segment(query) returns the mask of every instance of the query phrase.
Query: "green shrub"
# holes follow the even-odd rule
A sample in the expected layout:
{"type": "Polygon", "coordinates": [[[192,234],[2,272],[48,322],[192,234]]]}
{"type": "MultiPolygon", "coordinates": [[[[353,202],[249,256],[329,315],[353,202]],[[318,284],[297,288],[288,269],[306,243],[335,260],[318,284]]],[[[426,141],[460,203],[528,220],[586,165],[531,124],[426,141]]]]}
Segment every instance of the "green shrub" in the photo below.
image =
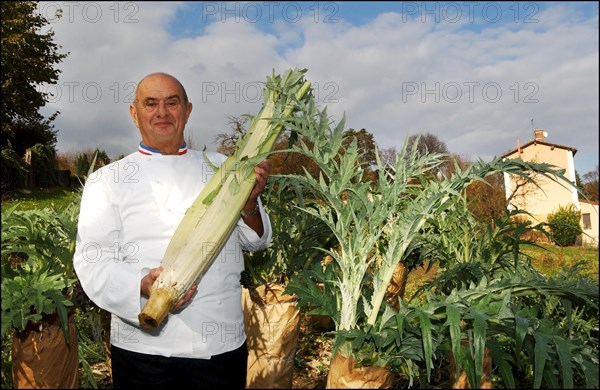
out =
{"type": "Polygon", "coordinates": [[[93,171],[99,168],[110,163],[111,161],[106,152],[97,148],[93,151],[89,150],[83,152],[78,155],[75,165],[75,170],[76,175],[80,177],[84,177],[90,173],[89,171],[93,161],[95,160],[93,171]]]}
{"type": "Polygon", "coordinates": [[[86,174],[89,169],[90,165],[89,159],[85,153],[82,153],[78,155],[75,165],[76,169],[76,175],[82,177],[86,174]]]}
{"type": "Polygon", "coordinates": [[[566,207],[560,206],[557,211],[549,215],[547,220],[553,241],[558,245],[563,246],[571,246],[575,244],[577,239],[582,233],[582,229],[580,225],[581,213],[572,203],[566,207]]]}
{"type": "Polygon", "coordinates": [[[1,155],[1,164],[2,190],[13,190],[19,188],[22,184],[27,170],[22,159],[21,159],[11,147],[2,148],[1,155]]]}
{"type": "Polygon", "coordinates": [[[58,176],[56,166],[56,151],[52,146],[39,143],[31,147],[31,167],[34,178],[35,187],[48,188],[58,184],[58,176]]]}

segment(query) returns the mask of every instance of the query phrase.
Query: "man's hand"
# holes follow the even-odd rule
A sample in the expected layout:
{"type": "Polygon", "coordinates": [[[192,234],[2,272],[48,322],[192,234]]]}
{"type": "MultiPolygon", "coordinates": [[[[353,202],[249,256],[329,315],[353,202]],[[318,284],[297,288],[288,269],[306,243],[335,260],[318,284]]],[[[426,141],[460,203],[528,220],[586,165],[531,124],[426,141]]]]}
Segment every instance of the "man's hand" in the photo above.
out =
{"type": "Polygon", "coordinates": [[[256,178],[256,182],[250,195],[246,206],[250,205],[253,207],[258,197],[263,191],[267,183],[272,164],[271,160],[262,160],[254,169],[256,178]]]}
{"type": "Polygon", "coordinates": [[[254,168],[256,177],[256,181],[251,193],[243,209],[242,217],[245,223],[256,232],[260,238],[264,233],[264,228],[261,217],[258,211],[258,198],[264,189],[267,183],[269,174],[271,167],[271,160],[264,160],[254,168]]]}
{"type": "MultiPolygon", "coordinates": [[[[141,283],[140,289],[142,295],[149,297],[151,293],[151,288],[154,283],[160,274],[163,270],[163,266],[159,266],[161,267],[151,269],[147,275],[142,278],[141,283]]],[[[197,289],[197,285],[192,285],[188,291],[184,295],[176,304],[172,310],[176,310],[181,308],[189,302],[195,293],[197,289]]]]}

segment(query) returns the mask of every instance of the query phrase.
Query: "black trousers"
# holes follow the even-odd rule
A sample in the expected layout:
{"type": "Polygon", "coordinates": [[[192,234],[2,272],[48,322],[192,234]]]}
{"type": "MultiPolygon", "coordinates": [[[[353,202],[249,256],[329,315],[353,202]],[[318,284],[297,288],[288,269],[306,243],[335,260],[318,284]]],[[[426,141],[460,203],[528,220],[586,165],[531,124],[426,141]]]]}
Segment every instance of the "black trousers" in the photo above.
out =
{"type": "Polygon", "coordinates": [[[111,345],[111,353],[113,388],[141,388],[148,389],[153,388],[168,389],[172,388],[217,389],[245,388],[248,352],[245,342],[241,347],[233,351],[214,356],[210,359],[197,359],[170,357],[142,354],[125,350],[111,345]]]}

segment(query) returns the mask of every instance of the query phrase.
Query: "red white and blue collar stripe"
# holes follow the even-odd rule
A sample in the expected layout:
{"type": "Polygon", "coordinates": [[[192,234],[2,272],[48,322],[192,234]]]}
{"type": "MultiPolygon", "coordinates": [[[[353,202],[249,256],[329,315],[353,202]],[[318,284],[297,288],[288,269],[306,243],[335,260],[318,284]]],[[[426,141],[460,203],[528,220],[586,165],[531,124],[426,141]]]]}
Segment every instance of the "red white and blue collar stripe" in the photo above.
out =
{"type": "MultiPolygon", "coordinates": [[[[155,149],[149,147],[140,142],[140,143],[138,147],[138,152],[142,154],[152,156],[157,155],[161,155],[161,152],[155,149]]],[[[187,145],[184,141],[184,144],[179,148],[178,155],[183,155],[187,153],[187,145]]]]}

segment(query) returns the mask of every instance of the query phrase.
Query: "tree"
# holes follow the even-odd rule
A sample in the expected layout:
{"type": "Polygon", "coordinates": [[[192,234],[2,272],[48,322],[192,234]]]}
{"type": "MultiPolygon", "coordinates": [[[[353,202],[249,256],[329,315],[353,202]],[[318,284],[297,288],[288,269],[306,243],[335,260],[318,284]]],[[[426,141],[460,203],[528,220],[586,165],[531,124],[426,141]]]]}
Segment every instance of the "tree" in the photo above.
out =
{"type": "MultiPolygon", "coordinates": [[[[271,175],[298,174],[302,174],[305,168],[314,177],[318,177],[319,173],[319,169],[317,165],[305,156],[298,153],[290,152],[281,153],[275,152],[268,158],[272,161],[271,175]]],[[[247,131],[246,124],[249,118],[246,116],[229,116],[229,130],[221,132],[214,138],[217,145],[217,151],[226,155],[231,155],[234,151],[240,137],[247,131]]],[[[290,140],[290,136],[289,132],[284,132],[272,150],[277,151],[287,150],[291,147],[290,143],[297,145],[308,142],[301,137],[290,140]]]]}
{"type": "Polygon", "coordinates": [[[379,152],[381,161],[384,166],[389,165],[395,166],[396,162],[396,157],[398,153],[398,152],[395,147],[391,147],[389,148],[385,148],[380,150],[379,152]]]}
{"type": "MultiPolygon", "coordinates": [[[[410,150],[415,142],[418,142],[417,148],[421,155],[425,155],[435,153],[448,154],[448,149],[445,143],[438,138],[437,136],[430,133],[418,134],[410,136],[407,142],[408,144],[406,148],[410,150]]],[[[438,175],[447,175],[452,172],[453,166],[451,158],[449,158],[442,164],[431,172],[438,175]]]]}
{"type": "Polygon", "coordinates": [[[351,128],[344,132],[344,147],[347,148],[354,138],[356,139],[358,151],[360,156],[358,160],[362,166],[364,171],[363,180],[375,182],[378,179],[373,168],[376,166],[376,155],[375,157],[376,143],[373,134],[368,132],[367,130],[363,128],[358,131],[351,128]]]}
{"type": "Polygon", "coordinates": [[[448,153],[447,145],[436,136],[430,133],[425,134],[413,135],[409,137],[408,142],[408,148],[410,149],[418,137],[418,144],[417,148],[423,155],[431,153],[448,153]]]}
{"type": "Polygon", "coordinates": [[[367,166],[376,165],[375,150],[376,145],[373,134],[368,132],[366,129],[362,128],[361,130],[357,131],[351,128],[344,132],[344,137],[347,137],[346,145],[353,137],[357,139],[358,145],[358,150],[361,156],[360,161],[367,166]]]}
{"type": "Polygon", "coordinates": [[[293,145],[297,147],[304,144],[308,147],[313,147],[312,143],[303,137],[290,141],[290,134],[285,134],[274,149],[278,151],[283,150],[287,150],[285,153],[275,153],[271,155],[272,167],[271,173],[273,174],[290,175],[303,174],[305,170],[314,178],[319,178],[320,169],[317,164],[305,155],[291,151],[288,149],[293,145]]]}
{"type": "Polygon", "coordinates": [[[234,116],[228,116],[229,121],[228,123],[231,127],[230,132],[222,132],[218,134],[215,138],[215,142],[218,144],[217,151],[224,154],[228,156],[232,154],[236,147],[238,139],[247,131],[245,126],[249,119],[247,116],[242,116],[238,117],[234,116]]]}
{"type": "Polygon", "coordinates": [[[579,173],[576,169],[575,174],[575,186],[579,192],[584,193],[584,189],[581,177],[579,174],[579,173]]]}
{"type": "Polygon", "coordinates": [[[501,172],[487,176],[483,181],[475,181],[468,186],[466,191],[469,202],[468,208],[478,222],[492,224],[506,214],[507,206],[504,183],[504,178],[501,172]]]}
{"type": "Polygon", "coordinates": [[[583,191],[586,197],[591,201],[598,202],[599,198],[599,177],[598,164],[595,169],[596,170],[585,173],[582,177],[582,181],[583,191]]]}
{"type": "MultiPolygon", "coordinates": [[[[53,42],[54,34],[52,30],[41,34],[42,28],[48,24],[48,20],[36,12],[37,2],[27,1],[23,2],[1,2],[2,21],[1,26],[1,47],[2,95],[0,115],[1,121],[1,149],[11,149],[21,158],[27,149],[38,143],[53,147],[56,143],[56,133],[51,122],[58,116],[58,111],[46,119],[38,112],[47,102],[50,94],[39,89],[42,84],[56,84],[60,71],[54,67],[68,55],[58,53],[60,46],[53,42]]],[[[3,175],[2,179],[3,185],[7,178],[3,175]]]]}
{"type": "Polygon", "coordinates": [[[56,167],[56,151],[52,146],[39,143],[31,147],[31,166],[33,177],[33,182],[36,187],[47,188],[54,186],[58,184],[58,179],[56,167]]]}

